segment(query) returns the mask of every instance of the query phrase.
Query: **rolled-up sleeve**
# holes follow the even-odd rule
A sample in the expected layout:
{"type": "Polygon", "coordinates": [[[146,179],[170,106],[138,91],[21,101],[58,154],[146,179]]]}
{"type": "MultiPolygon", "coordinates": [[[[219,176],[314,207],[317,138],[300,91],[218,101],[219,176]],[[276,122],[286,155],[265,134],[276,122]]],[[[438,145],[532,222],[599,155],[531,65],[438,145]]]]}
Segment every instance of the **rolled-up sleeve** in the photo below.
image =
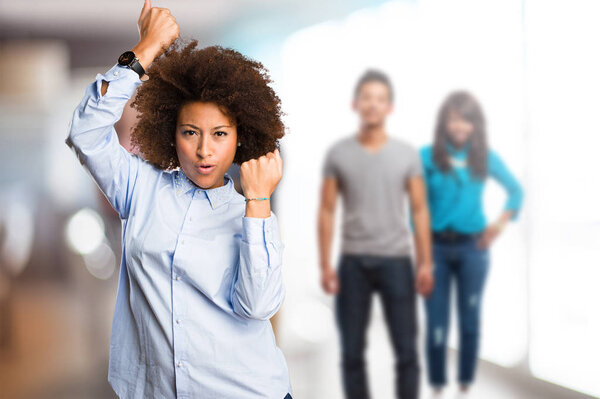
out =
{"type": "Polygon", "coordinates": [[[75,153],[79,161],[90,174],[98,186],[122,219],[127,218],[131,205],[132,194],[136,183],[142,170],[150,170],[154,167],[136,155],[130,153],[120,145],[114,126],[121,117],[124,107],[137,88],[142,82],[136,72],[126,67],[116,64],[104,74],[97,74],[95,81],[87,86],[83,99],[75,109],[70,125],[69,134],[65,142],[75,153]],[[105,96],[101,95],[102,80],[109,82],[105,96]]]}
{"type": "Polygon", "coordinates": [[[508,168],[498,154],[491,150],[489,162],[491,175],[503,186],[507,194],[507,198],[505,203],[504,210],[511,211],[513,212],[511,218],[513,221],[517,219],[522,206],[524,195],[524,191],[521,185],[508,168]]]}
{"type": "Polygon", "coordinates": [[[276,214],[272,212],[268,218],[243,217],[239,267],[232,291],[232,300],[234,312],[245,318],[267,320],[277,312],[283,301],[285,295],[285,291],[282,280],[282,254],[284,246],[281,240],[276,214]]]}

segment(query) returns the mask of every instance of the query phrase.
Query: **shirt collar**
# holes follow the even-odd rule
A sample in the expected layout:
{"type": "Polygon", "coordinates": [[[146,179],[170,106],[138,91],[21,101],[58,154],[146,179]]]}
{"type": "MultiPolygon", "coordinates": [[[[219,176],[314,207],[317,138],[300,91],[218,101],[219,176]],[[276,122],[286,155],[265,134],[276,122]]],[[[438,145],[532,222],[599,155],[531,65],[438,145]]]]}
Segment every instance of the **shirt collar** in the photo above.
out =
{"type": "Polygon", "coordinates": [[[203,192],[203,196],[207,197],[213,210],[230,201],[233,195],[234,185],[232,177],[226,172],[224,176],[225,181],[224,185],[210,189],[203,189],[194,184],[186,175],[181,167],[175,174],[176,195],[192,194],[190,195],[199,194],[198,192],[203,192]]]}

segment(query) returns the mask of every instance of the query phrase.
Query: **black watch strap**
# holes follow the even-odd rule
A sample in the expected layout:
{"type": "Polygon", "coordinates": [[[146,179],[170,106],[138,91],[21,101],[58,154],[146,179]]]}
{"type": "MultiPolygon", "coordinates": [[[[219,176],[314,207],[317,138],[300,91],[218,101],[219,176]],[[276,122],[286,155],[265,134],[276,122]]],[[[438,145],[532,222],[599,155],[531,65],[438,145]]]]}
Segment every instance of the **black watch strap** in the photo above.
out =
{"type": "Polygon", "coordinates": [[[139,62],[139,60],[132,51],[126,51],[122,53],[118,60],[118,64],[122,66],[126,66],[134,71],[138,74],[140,78],[146,73],[142,66],[139,62]]]}
{"type": "Polygon", "coordinates": [[[145,75],[145,71],[141,64],[140,64],[138,59],[136,57],[133,63],[129,65],[129,69],[130,68],[136,72],[139,76],[140,78],[145,75]]]}

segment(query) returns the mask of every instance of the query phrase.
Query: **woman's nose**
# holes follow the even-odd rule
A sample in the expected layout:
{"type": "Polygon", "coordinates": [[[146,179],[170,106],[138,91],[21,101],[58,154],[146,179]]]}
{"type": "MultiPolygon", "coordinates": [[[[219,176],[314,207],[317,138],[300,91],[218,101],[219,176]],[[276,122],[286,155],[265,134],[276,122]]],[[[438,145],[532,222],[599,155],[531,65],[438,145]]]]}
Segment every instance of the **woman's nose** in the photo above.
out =
{"type": "Polygon", "coordinates": [[[208,139],[209,138],[205,136],[200,139],[198,143],[197,151],[197,155],[203,158],[206,158],[209,154],[210,156],[210,144],[208,139]]]}

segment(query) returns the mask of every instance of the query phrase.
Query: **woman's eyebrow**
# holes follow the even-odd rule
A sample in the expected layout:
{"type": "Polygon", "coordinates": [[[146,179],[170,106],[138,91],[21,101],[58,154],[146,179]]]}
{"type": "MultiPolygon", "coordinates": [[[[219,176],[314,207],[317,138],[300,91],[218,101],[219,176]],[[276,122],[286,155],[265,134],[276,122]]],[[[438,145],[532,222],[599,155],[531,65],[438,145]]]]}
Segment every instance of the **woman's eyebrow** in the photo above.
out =
{"type": "Polygon", "coordinates": [[[187,123],[185,124],[181,124],[180,127],[187,126],[193,127],[194,128],[198,130],[202,130],[196,126],[192,124],[187,123]]]}
{"type": "MultiPolygon", "coordinates": [[[[198,130],[202,130],[200,128],[194,125],[189,123],[184,123],[186,124],[181,124],[180,127],[187,126],[189,126],[198,130]]],[[[220,125],[215,127],[211,130],[214,130],[224,128],[230,128],[233,126],[227,125],[220,125]]]]}

